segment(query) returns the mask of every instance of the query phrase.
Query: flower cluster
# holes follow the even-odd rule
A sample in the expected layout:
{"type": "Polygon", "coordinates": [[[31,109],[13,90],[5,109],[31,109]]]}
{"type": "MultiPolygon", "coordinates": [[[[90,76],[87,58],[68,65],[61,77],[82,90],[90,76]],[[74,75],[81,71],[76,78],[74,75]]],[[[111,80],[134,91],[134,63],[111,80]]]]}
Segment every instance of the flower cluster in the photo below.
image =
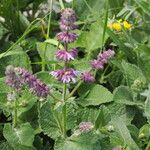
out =
{"type": "Polygon", "coordinates": [[[104,53],[99,53],[97,57],[98,58],[91,61],[91,65],[93,69],[103,69],[105,64],[107,63],[109,59],[113,57],[115,53],[113,50],[109,49],[109,50],[102,52],[104,53]]]}
{"type": "Polygon", "coordinates": [[[38,79],[33,74],[22,68],[10,66],[9,65],[6,69],[6,73],[5,71],[6,77],[6,84],[10,86],[11,87],[15,88],[17,90],[21,90],[21,89],[24,84],[28,85],[28,86],[30,90],[30,92],[34,93],[35,94],[39,97],[47,97],[49,93],[49,90],[48,86],[38,79]]]}
{"type": "Polygon", "coordinates": [[[76,16],[74,11],[70,8],[65,8],[61,13],[61,19],[59,24],[60,26],[61,32],[57,34],[57,40],[64,44],[64,49],[59,49],[56,53],[56,58],[61,61],[63,61],[65,62],[65,66],[64,69],[60,70],[57,70],[50,72],[50,75],[54,76],[57,80],[62,81],[64,83],[68,83],[72,82],[74,83],[76,82],[76,78],[79,72],[71,68],[67,68],[69,67],[67,65],[69,61],[73,60],[77,57],[78,53],[78,50],[76,48],[68,49],[68,44],[75,41],[77,38],[77,34],[69,30],[75,30],[77,27],[76,23],[75,25],[76,20],[76,16]]]}
{"type": "Polygon", "coordinates": [[[108,26],[109,28],[119,32],[120,31],[124,28],[126,30],[130,30],[131,29],[133,25],[126,21],[119,20],[119,21],[113,23],[109,23],[108,26]]]}
{"type": "Polygon", "coordinates": [[[79,125],[79,130],[82,132],[87,132],[91,131],[94,127],[94,125],[90,122],[81,122],[79,125]]]}

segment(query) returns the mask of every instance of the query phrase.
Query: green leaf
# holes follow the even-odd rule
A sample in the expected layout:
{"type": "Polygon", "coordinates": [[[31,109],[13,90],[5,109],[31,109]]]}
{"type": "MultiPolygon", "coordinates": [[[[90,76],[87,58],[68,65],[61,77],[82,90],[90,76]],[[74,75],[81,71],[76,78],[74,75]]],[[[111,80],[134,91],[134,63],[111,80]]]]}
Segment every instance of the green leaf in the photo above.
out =
{"type": "Polygon", "coordinates": [[[115,95],[113,97],[113,101],[117,102],[118,103],[126,104],[127,105],[132,105],[130,106],[135,105],[142,105],[142,103],[135,101],[137,102],[133,101],[133,96],[130,88],[126,86],[118,86],[120,87],[116,88],[113,95],[115,95]]]}
{"type": "Polygon", "coordinates": [[[129,132],[129,131],[126,126],[123,120],[124,119],[122,119],[119,117],[113,117],[112,120],[112,124],[114,125],[115,129],[116,132],[119,133],[119,134],[124,141],[124,144],[127,144],[131,149],[132,150],[139,150],[139,148],[135,142],[132,138],[129,132]]]}
{"type": "Polygon", "coordinates": [[[13,148],[8,144],[9,143],[4,141],[0,143],[0,149],[3,150],[13,150],[13,148]]]}
{"type": "Polygon", "coordinates": [[[102,47],[103,45],[108,38],[108,34],[105,34],[105,38],[103,40],[103,26],[102,22],[98,21],[94,23],[90,26],[89,31],[90,32],[84,31],[82,32],[79,37],[75,44],[76,47],[84,47],[87,52],[91,52],[91,51],[102,47]],[[104,43],[102,43],[103,41],[104,43]]]}
{"type": "MultiPolygon", "coordinates": [[[[87,42],[86,49],[91,51],[92,50],[96,50],[94,49],[101,48],[103,45],[102,46],[103,42],[102,44],[103,39],[102,41],[103,35],[103,26],[101,22],[96,22],[92,24],[90,28],[90,31],[87,36],[87,42]]],[[[108,36],[106,33],[105,36],[104,43],[108,37],[108,36]]]]}
{"type": "Polygon", "coordinates": [[[107,107],[111,116],[111,117],[115,117],[117,116],[122,118],[126,123],[126,124],[130,124],[133,119],[135,115],[135,111],[134,107],[129,107],[124,104],[114,102],[109,104],[108,103],[107,107]]]}
{"type": "Polygon", "coordinates": [[[41,107],[39,117],[39,122],[42,129],[44,133],[45,134],[46,134],[52,138],[54,138],[54,139],[60,136],[61,136],[61,130],[62,130],[60,119],[57,112],[52,110],[51,106],[52,107],[49,103],[48,103],[46,103],[41,107]]]}
{"type": "Polygon", "coordinates": [[[87,84],[83,85],[79,88],[79,93],[80,95],[84,95],[88,92],[87,96],[85,97],[81,97],[78,102],[80,104],[83,106],[84,106],[95,105],[93,106],[99,105],[105,103],[111,102],[113,97],[112,93],[106,89],[106,88],[102,86],[97,84],[98,85],[94,84],[96,85],[85,85],[87,84]]]}
{"type": "Polygon", "coordinates": [[[148,0],[147,2],[143,0],[135,0],[135,1],[139,6],[140,7],[141,7],[144,12],[148,15],[150,16],[150,6],[148,0]]]}
{"type": "MultiPolygon", "coordinates": [[[[50,103],[46,102],[48,103],[46,103],[42,106],[40,110],[39,121],[41,127],[44,133],[45,134],[46,134],[52,138],[55,139],[61,136],[62,134],[62,123],[63,119],[62,121],[63,116],[62,111],[62,105],[57,109],[54,110],[50,103]]],[[[67,116],[66,120],[67,124],[67,130],[74,128],[76,124],[76,110],[74,106],[73,107],[71,103],[67,104],[67,116]]]]}
{"type": "MultiPolygon", "coordinates": [[[[12,65],[22,67],[29,69],[31,69],[29,57],[28,56],[23,50],[20,46],[16,46],[13,50],[9,51],[4,57],[0,59],[0,69],[1,67],[0,77],[2,77],[6,74],[3,73],[5,73],[5,69],[7,65],[12,65]]],[[[4,54],[3,53],[1,54],[0,55],[0,56],[4,54]]]]}
{"type": "Polygon", "coordinates": [[[34,131],[29,123],[24,123],[26,124],[21,124],[19,127],[15,128],[12,127],[11,124],[6,124],[4,127],[3,134],[4,136],[7,140],[10,145],[14,148],[19,150],[19,148],[21,148],[22,147],[27,149],[29,146],[29,149],[31,149],[33,145],[34,137],[34,131]]]}
{"type": "Polygon", "coordinates": [[[123,70],[122,70],[124,74],[128,84],[130,85],[133,84],[134,81],[137,80],[137,79],[145,84],[146,80],[145,77],[142,72],[140,68],[133,64],[128,63],[124,61],[123,60],[122,65],[123,70]]]}
{"type": "Polygon", "coordinates": [[[56,143],[54,149],[57,150],[71,150],[69,149],[74,150],[101,150],[100,143],[98,141],[98,136],[95,134],[91,132],[87,133],[85,133],[78,135],[73,135],[69,138],[65,140],[60,139],[56,141],[56,143]]]}
{"type": "Polygon", "coordinates": [[[54,45],[44,42],[37,42],[37,50],[41,58],[45,60],[46,61],[56,61],[55,57],[54,56],[57,49],[54,45]]]}
{"type": "Polygon", "coordinates": [[[150,124],[145,124],[141,129],[140,127],[139,136],[139,137],[143,138],[144,137],[146,137],[148,140],[150,136],[150,124]],[[141,136],[142,136],[143,137],[141,137],[141,136]]]}

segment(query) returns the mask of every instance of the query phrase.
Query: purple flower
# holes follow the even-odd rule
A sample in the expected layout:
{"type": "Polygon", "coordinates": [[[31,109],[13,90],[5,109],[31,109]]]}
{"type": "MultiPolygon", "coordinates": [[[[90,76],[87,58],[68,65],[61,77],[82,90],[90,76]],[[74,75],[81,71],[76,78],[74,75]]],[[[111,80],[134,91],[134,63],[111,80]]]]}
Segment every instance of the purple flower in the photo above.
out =
{"type": "Polygon", "coordinates": [[[62,81],[64,83],[68,83],[72,82],[75,83],[76,82],[76,78],[78,74],[78,70],[77,72],[76,70],[69,68],[66,69],[53,71],[49,73],[56,78],[58,79],[56,80],[62,81]]]}
{"type": "Polygon", "coordinates": [[[93,77],[92,74],[89,72],[83,72],[85,73],[81,73],[81,80],[85,81],[83,82],[91,83],[95,81],[94,75],[93,77]]]}
{"type": "Polygon", "coordinates": [[[78,26],[74,24],[71,24],[65,21],[62,21],[58,24],[60,25],[60,29],[63,31],[65,31],[77,29],[78,26]]]}
{"type": "Polygon", "coordinates": [[[65,32],[61,32],[57,34],[57,39],[61,42],[65,43],[69,43],[74,42],[77,38],[77,34],[76,33],[68,32],[70,33],[65,32]]]}
{"type": "Polygon", "coordinates": [[[91,131],[94,127],[94,125],[90,122],[81,122],[79,125],[79,130],[82,132],[87,132],[91,131]]]}
{"type": "Polygon", "coordinates": [[[48,86],[34,76],[33,74],[22,68],[17,67],[16,66],[15,71],[18,75],[19,76],[20,76],[21,81],[25,84],[27,84],[30,89],[30,93],[31,92],[35,94],[39,97],[47,97],[49,93],[49,89],[48,86]]]}
{"type": "Polygon", "coordinates": [[[114,51],[109,49],[109,50],[102,52],[104,53],[99,53],[97,57],[97,59],[92,60],[90,64],[91,64],[92,68],[97,69],[103,69],[105,64],[107,63],[109,59],[113,57],[115,53],[114,51]]]}
{"type": "Polygon", "coordinates": [[[56,53],[56,58],[59,60],[67,61],[74,60],[75,56],[76,56],[72,50],[70,51],[62,50],[58,50],[56,53]]]}
{"type": "Polygon", "coordinates": [[[78,53],[78,49],[74,48],[73,47],[70,51],[70,53],[74,58],[77,57],[78,53]]]}
{"type": "Polygon", "coordinates": [[[109,50],[102,52],[104,53],[99,53],[99,55],[97,57],[98,60],[102,61],[102,60],[107,63],[107,60],[113,57],[115,53],[113,50],[109,49],[109,50]]]}
{"type": "Polygon", "coordinates": [[[17,75],[16,76],[15,70],[13,66],[10,65],[6,67],[6,72],[5,70],[6,78],[5,83],[9,86],[17,90],[18,91],[21,89],[22,85],[22,83],[17,75]]]}
{"type": "Polygon", "coordinates": [[[68,21],[66,22],[74,23],[76,20],[76,15],[74,10],[70,8],[65,8],[67,9],[62,10],[61,15],[61,20],[68,21]]]}
{"type": "Polygon", "coordinates": [[[92,68],[97,69],[103,69],[104,67],[104,62],[102,62],[98,60],[95,59],[90,62],[90,63],[92,67],[92,68]]]}

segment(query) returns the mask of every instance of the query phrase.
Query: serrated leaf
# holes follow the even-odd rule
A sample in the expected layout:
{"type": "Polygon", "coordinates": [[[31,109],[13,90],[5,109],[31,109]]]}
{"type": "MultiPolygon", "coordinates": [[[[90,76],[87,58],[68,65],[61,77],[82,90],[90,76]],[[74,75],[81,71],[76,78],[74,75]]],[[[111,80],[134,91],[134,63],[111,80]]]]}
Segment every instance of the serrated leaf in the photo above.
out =
{"type": "Polygon", "coordinates": [[[34,136],[34,131],[29,123],[24,123],[26,124],[21,124],[19,127],[15,128],[12,127],[11,124],[6,124],[4,127],[3,134],[5,138],[6,138],[8,142],[13,148],[18,149],[20,149],[16,147],[25,147],[23,148],[27,147],[31,148],[33,146],[34,136]]]}
{"type": "MultiPolygon", "coordinates": [[[[63,119],[62,121],[63,116],[62,111],[62,106],[56,110],[56,109],[54,110],[51,105],[51,104],[47,102],[48,103],[46,103],[42,106],[40,110],[39,121],[41,127],[44,133],[45,134],[46,134],[52,138],[55,139],[61,136],[62,134],[62,123],[63,119]]],[[[75,128],[76,120],[76,110],[71,104],[67,104],[69,105],[66,105],[67,109],[67,115],[66,119],[67,125],[67,130],[72,129],[74,126],[75,128]]]]}

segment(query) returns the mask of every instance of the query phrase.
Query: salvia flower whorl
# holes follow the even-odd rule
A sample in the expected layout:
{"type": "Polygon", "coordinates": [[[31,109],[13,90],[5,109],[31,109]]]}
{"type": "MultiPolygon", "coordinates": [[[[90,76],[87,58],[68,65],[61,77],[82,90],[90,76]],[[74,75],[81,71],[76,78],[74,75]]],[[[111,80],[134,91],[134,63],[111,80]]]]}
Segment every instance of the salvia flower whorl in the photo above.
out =
{"type": "Polygon", "coordinates": [[[79,125],[79,130],[82,132],[87,132],[91,131],[94,127],[94,125],[90,122],[81,122],[79,125]]]}
{"type": "Polygon", "coordinates": [[[67,61],[74,60],[75,58],[76,57],[77,57],[78,50],[73,48],[73,49],[68,50],[70,51],[62,50],[58,50],[56,53],[56,57],[58,60],[67,61]]]}
{"type": "Polygon", "coordinates": [[[87,83],[93,83],[95,80],[94,76],[89,72],[84,72],[82,73],[81,74],[81,80],[82,80],[87,83]]]}
{"type": "Polygon", "coordinates": [[[76,16],[75,11],[70,8],[65,8],[67,9],[62,10],[60,24],[60,29],[63,31],[73,30],[77,28],[77,25],[75,24],[76,20],[76,16]]]}
{"type": "Polygon", "coordinates": [[[26,84],[27,84],[31,92],[35,94],[39,97],[47,97],[49,93],[49,89],[47,85],[45,84],[40,80],[36,78],[37,77],[33,75],[33,74],[26,70],[22,68],[16,67],[15,70],[18,75],[19,75],[21,80],[26,84]]]}
{"type": "Polygon", "coordinates": [[[71,68],[67,68],[67,69],[58,70],[50,72],[50,74],[60,81],[62,81],[64,83],[68,83],[72,82],[75,83],[76,82],[76,78],[78,74],[78,71],[75,70],[71,68]]]}
{"type": "Polygon", "coordinates": [[[57,37],[58,41],[59,41],[63,43],[70,43],[74,42],[77,38],[77,34],[72,32],[61,32],[57,34],[57,37]]]}

